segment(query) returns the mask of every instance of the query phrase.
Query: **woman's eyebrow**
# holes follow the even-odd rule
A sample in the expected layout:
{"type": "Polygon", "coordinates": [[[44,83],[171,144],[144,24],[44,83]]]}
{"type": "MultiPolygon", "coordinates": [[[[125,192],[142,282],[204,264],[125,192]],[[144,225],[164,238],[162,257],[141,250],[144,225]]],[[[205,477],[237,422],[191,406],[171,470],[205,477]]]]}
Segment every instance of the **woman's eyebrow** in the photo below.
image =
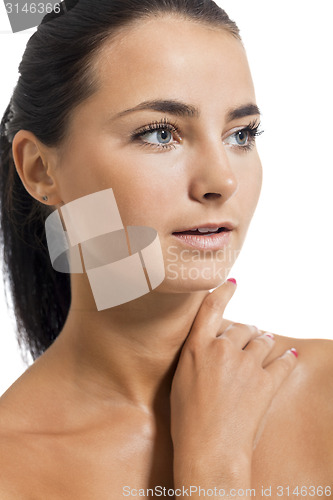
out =
{"type": "Polygon", "coordinates": [[[241,118],[253,115],[261,115],[261,113],[257,105],[252,103],[250,103],[238,107],[229,109],[227,113],[227,120],[230,121],[241,118]]]}
{"type": "MultiPolygon", "coordinates": [[[[193,117],[197,118],[200,117],[200,112],[198,108],[190,104],[175,100],[151,100],[140,103],[134,107],[120,112],[112,117],[112,120],[136,111],[146,110],[150,110],[167,113],[182,117],[193,117]]],[[[248,103],[228,110],[226,115],[227,121],[231,121],[240,118],[253,115],[261,115],[260,111],[257,105],[252,103],[248,103]]]]}

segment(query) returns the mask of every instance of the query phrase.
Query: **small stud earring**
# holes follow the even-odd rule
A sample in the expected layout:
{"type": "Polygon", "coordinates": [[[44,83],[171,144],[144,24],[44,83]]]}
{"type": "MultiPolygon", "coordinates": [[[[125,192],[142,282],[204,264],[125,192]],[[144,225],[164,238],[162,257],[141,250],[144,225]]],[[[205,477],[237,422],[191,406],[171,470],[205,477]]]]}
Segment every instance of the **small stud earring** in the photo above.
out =
{"type": "Polygon", "coordinates": [[[41,198],[45,201],[48,201],[48,196],[44,195],[46,196],[44,196],[41,198]]]}

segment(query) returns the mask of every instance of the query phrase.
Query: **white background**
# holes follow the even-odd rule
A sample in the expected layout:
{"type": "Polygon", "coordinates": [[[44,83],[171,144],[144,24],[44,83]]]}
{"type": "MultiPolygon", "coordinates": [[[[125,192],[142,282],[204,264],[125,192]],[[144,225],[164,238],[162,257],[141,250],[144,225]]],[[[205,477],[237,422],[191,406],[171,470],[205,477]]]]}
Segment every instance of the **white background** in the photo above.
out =
{"type": "MultiPolygon", "coordinates": [[[[266,132],[257,140],[264,170],[262,194],[243,249],[231,273],[238,280],[238,288],[225,316],[236,321],[255,324],[260,328],[285,336],[305,338],[333,338],[333,329],[330,314],[332,304],[333,250],[331,218],[333,212],[332,137],[332,97],[333,81],[332,62],[333,32],[331,28],[333,9],[331,0],[316,2],[300,0],[272,2],[265,0],[224,0],[217,1],[239,25],[249,59],[257,94],[257,102],[263,114],[262,127],[266,132]]],[[[2,117],[18,77],[17,69],[27,41],[34,29],[12,35],[3,2],[0,2],[0,59],[1,75],[0,112],[2,117]]],[[[6,308],[0,282],[0,395],[26,369],[16,345],[13,323],[6,308]]]]}

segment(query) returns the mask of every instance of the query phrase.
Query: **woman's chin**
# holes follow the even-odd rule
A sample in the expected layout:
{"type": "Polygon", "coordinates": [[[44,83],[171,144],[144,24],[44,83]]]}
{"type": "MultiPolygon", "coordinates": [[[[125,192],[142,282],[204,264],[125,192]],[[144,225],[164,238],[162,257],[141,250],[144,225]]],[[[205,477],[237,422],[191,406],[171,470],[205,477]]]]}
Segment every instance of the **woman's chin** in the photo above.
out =
{"type": "Polygon", "coordinates": [[[179,277],[176,279],[171,279],[167,277],[156,290],[157,292],[164,293],[186,293],[200,291],[207,291],[215,288],[221,285],[228,278],[228,272],[220,276],[208,278],[203,276],[199,276],[195,278],[183,278],[179,277]]]}

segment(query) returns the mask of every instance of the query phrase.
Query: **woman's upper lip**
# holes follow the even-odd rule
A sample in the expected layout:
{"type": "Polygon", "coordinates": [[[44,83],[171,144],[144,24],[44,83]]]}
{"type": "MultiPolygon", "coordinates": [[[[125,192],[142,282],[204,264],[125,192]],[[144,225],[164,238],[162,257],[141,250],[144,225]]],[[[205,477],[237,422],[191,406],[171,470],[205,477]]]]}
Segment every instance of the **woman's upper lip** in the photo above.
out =
{"type": "Polygon", "coordinates": [[[208,228],[206,229],[213,228],[220,228],[222,227],[227,229],[228,230],[232,230],[235,228],[235,224],[229,221],[224,221],[222,222],[218,222],[214,223],[210,222],[205,223],[196,225],[194,224],[185,228],[175,230],[175,231],[172,232],[175,233],[194,230],[202,228],[208,228]]]}

